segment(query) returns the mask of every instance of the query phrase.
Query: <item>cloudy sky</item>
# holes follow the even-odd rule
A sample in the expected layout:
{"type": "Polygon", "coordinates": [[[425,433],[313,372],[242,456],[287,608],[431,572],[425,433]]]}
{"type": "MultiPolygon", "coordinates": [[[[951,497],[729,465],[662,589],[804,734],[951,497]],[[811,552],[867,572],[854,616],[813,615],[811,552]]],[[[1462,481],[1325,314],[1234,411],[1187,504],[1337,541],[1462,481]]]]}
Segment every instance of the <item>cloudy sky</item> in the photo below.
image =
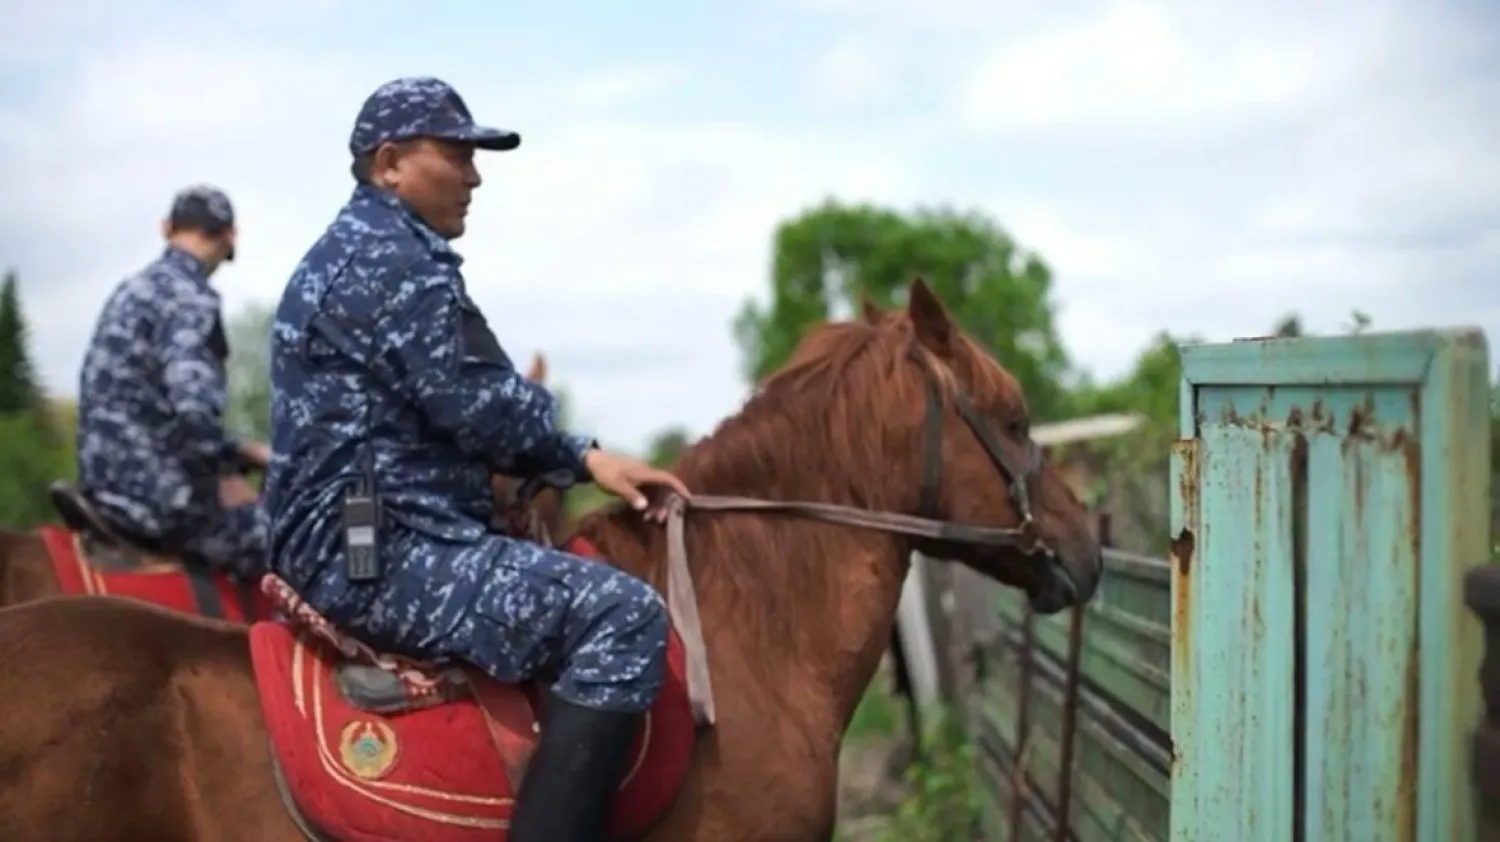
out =
{"type": "Polygon", "coordinates": [[[1118,374],[1157,329],[1224,339],[1263,332],[1285,310],[1300,310],[1312,330],[1336,330],[1357,306],[1383,328],[1476,323],[1500,337],[1500,5],[1380,0],[1017,3],[1010,0],[771,0],[419,4],[380,0],[220,0],[216,3],[0,0],[8,24],[0,33],[0,263],[19,267],[41,370],[52,390],[70,394],[93,318],[111,285],[156,254],[159,220],[176,188],[204,180],[227,188],[241,216],[241,260],[215,277],[229,308],[276,299],[292,267],[350,192],[345,144],[358,105],[373,87],[397,75],[434,74],[455,83],[479,119],[523,132],[520,151],[487,157],[463,250],[470,288],[515,357],[543,348],[577,400],[582,422],[611,445],[637,447],[654,429],[677,422],[706,433],[746,392],[728,325],[742,301],[766,288],[769,237],[776,221],[828,196],[908,207],[929,202],[984,209],[1055,267],[1062,333],[1077,362],[1101,376],[1118,374]]]}

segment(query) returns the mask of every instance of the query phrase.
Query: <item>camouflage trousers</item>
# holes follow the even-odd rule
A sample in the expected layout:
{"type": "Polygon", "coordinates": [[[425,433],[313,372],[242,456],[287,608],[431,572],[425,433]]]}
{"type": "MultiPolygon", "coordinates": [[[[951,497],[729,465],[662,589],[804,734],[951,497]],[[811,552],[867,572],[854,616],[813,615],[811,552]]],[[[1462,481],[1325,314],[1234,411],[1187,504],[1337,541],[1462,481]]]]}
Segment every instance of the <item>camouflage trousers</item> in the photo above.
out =
{"type": "Polygon", "coordinates": [[[267,525],[259,501],[231,508],[218,508],[210,512],[193,528],[184,530],[186,536],[182,548],[207,562],[213,569],[230,573],[247,582],[258,582],[268,569],[268,544],[267,525]]]}
{"type": "Polygon", "coordinates": [[[96,506],[109,522],[124,527],[125,532],[161,542],[168,551],[195,555],[215,571],[229,573],[247,582],[257,582],[268,571],[268,529],[262,506],[257,502],[230,508],[216,506],[194,506],[186,511],[179,510],[168,515],[159,514],[143,504],[118,496],[91,494],[96,506]]]}
{"type": "Polygon", "coordinates": [[[653,703],[664,679],[669,622],[662,598],[650,584],[605,564],[493,533],[471,543],[439,541],[402,528],[386,530],[381,555],[386,564],[379,583],[324,587],[314,584],[301,594],[333,623],[373,646],[423,660],[463,660],[503,683],[519,683],[533,678],[556,677],[555,692],[573,703],[591,708],[627,712],[644,712],[653,703]]]}

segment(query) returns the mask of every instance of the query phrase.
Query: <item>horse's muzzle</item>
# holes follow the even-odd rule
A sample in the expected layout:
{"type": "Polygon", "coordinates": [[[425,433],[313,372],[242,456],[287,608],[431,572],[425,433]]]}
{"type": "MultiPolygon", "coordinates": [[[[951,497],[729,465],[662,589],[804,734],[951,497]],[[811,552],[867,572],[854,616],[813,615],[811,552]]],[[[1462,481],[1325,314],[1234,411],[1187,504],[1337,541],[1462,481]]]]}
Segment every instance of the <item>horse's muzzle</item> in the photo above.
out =
{"type": "Polygon", "coordinates": [[[1040,583],[1030,592],[1029,599],[1032,609],[1038,613],[1048,615],[1057,613],[1078,603],[1080,590],[1065,566],[1055,561],[1048,565],[1040,583]]]}

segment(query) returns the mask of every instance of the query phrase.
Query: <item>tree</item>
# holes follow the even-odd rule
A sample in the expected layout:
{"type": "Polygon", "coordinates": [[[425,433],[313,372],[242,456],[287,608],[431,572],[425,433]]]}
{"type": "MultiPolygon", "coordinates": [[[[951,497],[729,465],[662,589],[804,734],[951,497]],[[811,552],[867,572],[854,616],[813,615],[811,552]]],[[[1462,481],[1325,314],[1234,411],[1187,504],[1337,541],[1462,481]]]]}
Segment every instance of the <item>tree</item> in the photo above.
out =
{"type": "Polygon", "coordinates": [[[10,412],[0,414],[0,527],[11,529],[28,529],[45,522],[55,522],[59,519],[47,496],[47,487],[54,479],[72,479],[76,472],[71,439],[60,443],[37,412],[10,412]]]}
{"type": "Polygon", "coordinates": [[[22,310],[16,273],[11,269],[0,283],[0,526],[16,529],[29,528],[39,523],[57,519],[46,495],[47,486],[52,480],[73,475],[71,437],[60,441],[54,416],[59,408],[47,404],[33,367],[29,343],[29,333],[22,310]]]}
{"type": "Polygon", "coordinates": [[[16,271],[8,270],[0,287],[0,413],[37,412],[41,410],[42,391],[37,380],[28,349],[29,333],[21,307],[16,271]]]}
{"type": "Polygon", "coordinates": [[[647,452],[647,460],[651,465],[661,468],[665,468],[675,464],[682,451],[689,445],[689,437],[687,431],[680,427],[672,427],[656,433],[650,441],[647,452]]]}
{"type": "Polygon", "coordinates": [[[226,365],[229,399],[226,411],[226,426],[241,435],[264,441],[270,438],[270,337],[275,310],[263,304],[251,303],[230,317],[226,330],[230,352],[226,365]]]}
{"type": "Polygon", "coordinates": [[[1500,563],[1500,368],[1497,368],[1491,392],[1490,406],[1491,486],[1491,514],[1492,560],[1500,563]]]}
{"type": "Polygon", "coordinates": [[[1295,313],[1289,313],[1278,322],[1273,330],[1273,335],[1278,338],[1297,338],[1304,336],[1304,331],[1300,316],[1295,313]]]}
{"type": "Polygon", "coordinates": [[[1196,337],[1175,337],[1164,331],[1157,334],[1150,345],[1138,356],[1130,371],[1120,379],[1101,387],[1084,385],[1074,391],[1074,409],[1077,414],[1086,415],[1116,412],[1137,412],[1143,414],[1153,423],[1175,430],[1177,425],[1181,368],[1180,345],[1201,341],[1196,337]]]}
{"type": "Polygon", "coordinates": [[[1063,414],[1065,395],[1060,381],[1070,365],[1054,325],[1050,269],[1036,256],[1022,251],[1004,230],[981,214],[925,209],[905,214],[868,205],[849,206],[829,201],[779,225],[774,236],[770,302],[765,306],[748,300],[734,321],[734,334],[743,354],[746,376],[756,382],[784,363],[807,330],[819,322],[857,312],[861,293],[885,307],[901,303],[912,277],[923,276],[969,334],[989,348],[1022,383],[1035,415],[1044,418],[1063,414]]]}

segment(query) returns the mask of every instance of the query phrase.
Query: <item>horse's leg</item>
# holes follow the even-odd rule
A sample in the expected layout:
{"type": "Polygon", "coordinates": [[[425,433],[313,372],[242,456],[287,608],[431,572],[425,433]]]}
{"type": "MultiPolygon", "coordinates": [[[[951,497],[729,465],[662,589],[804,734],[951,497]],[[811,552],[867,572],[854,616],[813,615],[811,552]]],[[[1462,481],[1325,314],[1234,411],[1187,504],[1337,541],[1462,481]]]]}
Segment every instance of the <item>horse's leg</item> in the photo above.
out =
{"type": "Polygon", "coordinates": [[[33,533],[0,531],[0,606],[13,605],[60,594],[60,589],[49,553],[40,537],[33,533]]]}
{"type": "Polygon", "coordinates": [[[191,619],[135,603],[106,597],[40,601],[0,610],[0,663],[8,693],[0,696],[0,839],[12,842],[301,842],[302,837],[286,814],[276,791],[243,627],[191,619]]]}
{"type": "Polygon", "coordinates": [[[903,647],[898,624],[893,624],[889,644],[892,662],[894,693],[902,698],[906,709],[906,724],[909,740],[909,746],[906,752],[898,752],[892,756],[892,767],[888,771],[899,776],[910,762],[921,759],[924,755],[924,739],[920,706],[914,688],[909,662],[903,647]]]}

